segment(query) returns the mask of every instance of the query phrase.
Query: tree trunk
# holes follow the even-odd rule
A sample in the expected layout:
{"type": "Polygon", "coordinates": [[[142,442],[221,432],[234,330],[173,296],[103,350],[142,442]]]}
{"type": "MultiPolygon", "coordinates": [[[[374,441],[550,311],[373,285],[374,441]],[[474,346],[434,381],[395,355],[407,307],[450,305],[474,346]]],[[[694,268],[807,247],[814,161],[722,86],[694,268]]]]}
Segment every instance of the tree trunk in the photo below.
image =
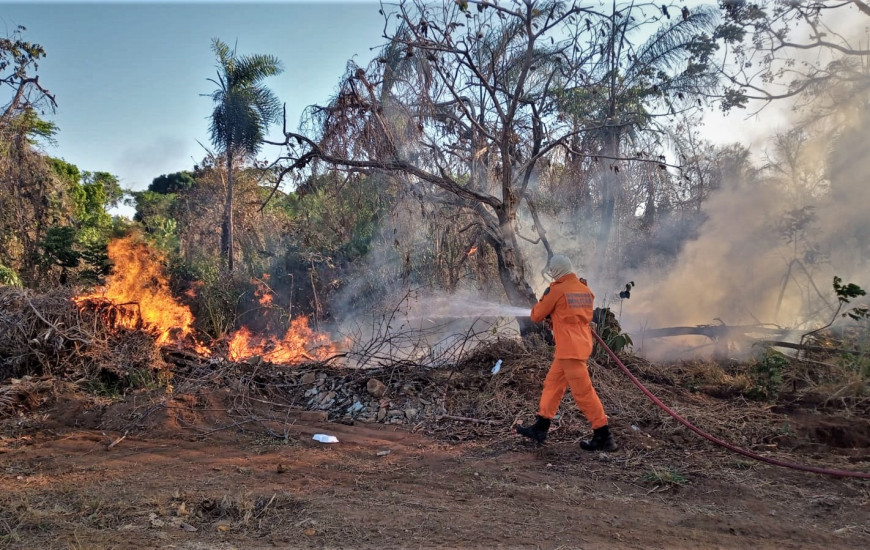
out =
{"type": "Polygon", "coordinates": [[[226,239],[222,244],[222,248],[227,260],[227,268],[231,273],[234,269],[234,245],[233,235],[234,231],[233,208],[234,193],[232,152],[227,149],[227,197],[225,206],[224,221],[224,231],[222,235],[226,239]]]}
{"type": "MultiPolygon", "coordinates": [[[[522,254],[519,249],[515,230],[513,226],[513,216],[504,212],[499,212],[500,230],[498,240],[490,236],[489,240],[496,254],[500,279],[510,304],[514,306],[531,308],[537,301],[535,294],[526,280],[524,270],[522,254]]],[[[527,317],[518,317],[517,321],[519,325],[521,337],[534,333],[540,332],[541,327],[533,322],[527,317]]]]}
{"type": "Polygon", "coordinates": [[[598,250],[598,264],[596,272],[601,276],[606,272],[607,260],[607,255],[615,214],[617,200],[621,192],[621,178],[617,161],[620,151],[619,145],[620,135],[618,128],[612,128],[608,131],[602,153],[604,163],[601,169],[602,181],[602,194],[601,217],[597,242],[598,250]]]}

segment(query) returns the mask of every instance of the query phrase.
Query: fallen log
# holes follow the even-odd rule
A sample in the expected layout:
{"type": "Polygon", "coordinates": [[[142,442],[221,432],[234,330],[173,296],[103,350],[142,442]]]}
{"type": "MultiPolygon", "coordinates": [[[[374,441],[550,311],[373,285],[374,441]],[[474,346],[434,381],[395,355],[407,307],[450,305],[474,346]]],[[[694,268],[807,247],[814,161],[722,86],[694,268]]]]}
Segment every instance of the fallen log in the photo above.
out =
{"type": "Polygon", "coordinates": [[[764,340],[757,343],[774,347],[783,347],[802,351],[826,353],[833,353],[860,356],[870,355],[867,351],[843,349],[841,348],[831,348],[823,346],[809,345],[803,345],[790,342],[778,341],[772,341],[764,340]]]}
{"type": "Polygon", "coordinates": [[[712,340],[733,339],[746,339],[753,335],[761,334],[765,335],[784,336],[788,334],[790,330],[759,325],[698,325],[696,326],[680,326],[655,329],[648,329],[641,332],[641,338],[656,338],[676,336],[686,336],[691,335],[704,336],[712,340]]]}

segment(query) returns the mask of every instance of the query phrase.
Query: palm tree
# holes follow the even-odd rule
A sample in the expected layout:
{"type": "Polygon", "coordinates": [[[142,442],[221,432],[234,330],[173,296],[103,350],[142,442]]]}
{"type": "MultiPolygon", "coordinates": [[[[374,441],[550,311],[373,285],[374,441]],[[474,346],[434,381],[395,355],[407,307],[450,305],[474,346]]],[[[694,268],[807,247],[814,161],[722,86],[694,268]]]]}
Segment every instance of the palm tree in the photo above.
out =
{"type": "Polygon", "coordinates": [[[212,42],[212,49],[217,57],[217,79],[208,79],[218,87],[210,95],[215,104],[209,129],[211,141],[219,153],[225,155],[227,171],[227,194],[221,243],[222,251],[227,256],[227,266],[230,271],[234,269],[233,240],[233,163],[236,158],[250,158],[259,151],[269,125],[278,120],[280,113],[280,102],[271,90],[260,84],[265,78],[279,74],[284,70],[281,63],[275,56],[259,54],[240,56],[224,42],[215,38],[212,42]]]}
{"type": "Polygon", "coordinates": [[[601,214],[598,238],[598,271],[605,269],[618,197],[622,194],[622,177],[616,163],[624,157],[623,149],[627,142],[633,142],[645,129],[663,133],[667,131],[660,121],[676,113],[694,109],[695,102],[714,96],[719,83],[711,58],[717,47],[713,38],[718,20],[716,8],[711,6],[696,6],[691,12],[683,7],[682,16],[673,18],[665,5],[661,6],[662,17],[647,13],[648,6],[618,4],[614,0],[610,13],[602,12],[597,24],[592,24],[591,31],[598,36],[598,55],[591,56],[590,85],[567,91],[563,112],[573,118],[577,124],[594,129],[585,136],[604,160],[599,170],[601,185],[601,214]],[[635,45],[634,40],[640,33],[649,35],[645,42],[635,45]]]}

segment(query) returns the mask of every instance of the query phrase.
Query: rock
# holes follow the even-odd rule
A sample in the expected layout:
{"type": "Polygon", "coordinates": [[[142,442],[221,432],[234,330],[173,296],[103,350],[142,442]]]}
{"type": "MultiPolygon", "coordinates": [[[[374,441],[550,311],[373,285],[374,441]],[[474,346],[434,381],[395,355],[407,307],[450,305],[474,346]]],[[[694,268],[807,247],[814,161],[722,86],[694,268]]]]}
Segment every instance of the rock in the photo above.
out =
{"type": "Polygon", "coordinates": [[[165,522],[159,518],[157,514],[152,511],[149,515],[149,521],[151,526],[157,528],[165,526],[165,522]]]}
{"type": "Polygon", "coordinates": [[[417,415],[418,411],[414,408],[409,408],[404,411],[405,416],[410,420],[414,419],[417,415]]]}
{"type": "Polygon", "coordinates": [[[377,414],[377,421],[379,422],[383,421],[386,416],[387,412],[387,408],[380,408],[377,414]]]}
{"type": "Polygon", "coordinates": [[[197,532],[198,528],[194,527],[194,526],[182,521],[178,524],[181,529],[182,529],[187,532],[197,532]]]}
{"type": "Polygon", "coordinates": [[[370,378],[367,383],[366,388],[369,394],[373,396],[378,398],[384,396],[386,392],[386,385],[374,378],[370,378]]]}
{"type": "Polygon", "coordinates": [[[309,384],[313,383],[316,379],[316,373],[314,372],[306,372],[302,377],[300,381],[303,384],[309,384]]]}
{"type": "Polygon", "coordinates": [[[330,402],[334,400],[336,396],[336,393],[332,391],[329,392],[324,394],[322,398],[319,400],[321,404],[325,404],[330,402]]]}
{"type": "Polygon", "coordinates": [[[300,420],[309,421],[317,421],[326,422],[328,419],[328,413],[324,411],[300,411],[298,414],[300,420]]]}

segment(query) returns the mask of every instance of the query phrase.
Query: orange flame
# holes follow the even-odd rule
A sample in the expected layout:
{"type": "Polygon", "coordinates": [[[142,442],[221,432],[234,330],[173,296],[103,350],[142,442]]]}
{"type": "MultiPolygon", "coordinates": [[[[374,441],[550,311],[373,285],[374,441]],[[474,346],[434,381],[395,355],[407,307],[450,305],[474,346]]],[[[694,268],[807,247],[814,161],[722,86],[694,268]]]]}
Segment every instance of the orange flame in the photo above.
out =
{"type": "MultiPolygon", "coordinates": [[[[192,333],[193,315],[188,307],[177,302],[172,296],[167,279],[163,269],[163,256],[135,237],[131,236],[112,240],[108,246],[108,256],[114,267],[113,273],[108,277],[103,292],[75,298],[75,302],[79,305],[90,299],[101,298],[108,300],[117,305],[137,304],[145,330],[157,334],[157,344],[180,340],[192,333]]],[[[137,328],[135,319],[129,319],[121,325],[133,329],[137,328]]]]}
{"type": "MultiPolygon", "coordinates": [[[[168,280],[163,268],[165,257],[134,236],[112,240],[108,246],[109,259],[115,267],[101,292],[74,298],[76,305],[83,307],[90,301],[108,302],[118,309],[117,325],[134,330],[143,329],[156,335],[158,344],[185,342],[202,355],[210,355],[212,351],[196,342],[193,336],[193,315],[188,307],[176,301],[169,290],[168,280]]],[[[230,335],[227,340],[229,345],[228,359],[238,361],[257,356],[274,363],[297,364],[309,360],[324,360],[336,354],[329,335],[314,332],[309,326],[307,317],[301,316],[292,320],[282,340],[252,334],[248,328],[244,327],[230,335]]],[[[253,280],[258,301],[264,307],[271,306],[274,293],[265,282],[269,278],[265,274],[261,280],[253,280]]],[[[186,293],[191,299],[204,284],[196,281],[186,293]]]]}
{"type": "Polygon", "coordinates": [[[252,279],[251,283],[256,286],[254,292],[259,304],[264,307],[268,307],[272,305],[274,296],[273,292],[264,281],[264,280],[268,280],[268,274],[263,274],[263,280],[252,279]]]}
{"type": "Polygon", "coordinates": [[[275,340],[270,338],[253,335],[248,328],[244,327],[232,334],[229,340],[229,359],[236,361],[258,356],[269,362],[284,364],[295,364],[310,360],[324,360],[335,354],[335,349],[327,335],[315,332],[308,326],[308,317],[301,316],[292,320],[290,326],[281,340],[275,340]]]}

